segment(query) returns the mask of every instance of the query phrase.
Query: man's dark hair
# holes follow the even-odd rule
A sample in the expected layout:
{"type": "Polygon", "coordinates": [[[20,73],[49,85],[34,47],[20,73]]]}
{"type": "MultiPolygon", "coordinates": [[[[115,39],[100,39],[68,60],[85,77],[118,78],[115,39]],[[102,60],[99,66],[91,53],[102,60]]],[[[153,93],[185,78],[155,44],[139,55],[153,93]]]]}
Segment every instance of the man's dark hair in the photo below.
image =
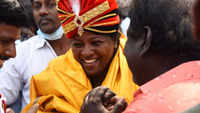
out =
{"type": "Polygon", "coordinates": [[[176,52],[179,48],[183,48],[188,46],[192,46],[192,44],[189,44],[193,38],[191,26],[192,21],[191,16],[192,2],[193,4],[192,0],[133,0],[132,7],[133,7],[129,14],[131,21],[130,27],[128,31],[129,38],[133,38],[135,39],[139,38],[141,34],[145,31],[144,27],[148,25],[151,29],[152,33],[152,43],[150,49],[153,51],[161,52],[163,51],[165,52],[175,50],[176,52]]]}
{"type": "Polygon", "coordinates": [[[27,27],[29,26],[27,18],[22,8],[20,7],[14,6],[16,5],[11,2],[4,0],[0,0],[0,23],[2,23],[12,25],[19,27],[27,27]]]}

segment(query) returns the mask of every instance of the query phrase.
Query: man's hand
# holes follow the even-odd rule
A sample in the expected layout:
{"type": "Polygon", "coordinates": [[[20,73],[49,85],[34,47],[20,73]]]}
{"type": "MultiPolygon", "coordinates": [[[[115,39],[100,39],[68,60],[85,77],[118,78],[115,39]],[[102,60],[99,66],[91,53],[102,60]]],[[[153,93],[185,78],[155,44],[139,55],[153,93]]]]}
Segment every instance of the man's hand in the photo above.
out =
{"type": "Polygon", "coordinates": [[[127,104],[125,100],[115,95],[109,88],[103,87],[97,87],[88,93],[85,97],[83,105],[82,105],[80,113],[120,113],[126,108],[127,104]]]}
{"type": "Polygon", "coordinates": [[[8,108],[6,109],[6,113],[16,113],[12,110],[14,109],[8,108]]]}
{"type": "Polygon", "coordinates": [[[39,108],[39,104],[35,104],[25,113],[37,113],[37,111],[39,108]]]}
{"type": "MultiPolygon", "coordinates": [[[[39,99],[39,98],[40,97],[36,98],[33,105],[26,113],[37,113],[37,111],[39,108],[39,104],[37,103],[39,99]]],[[[15,113],[11,108],[7,108],[6,111],[6,113],[15,113]]]]}
{"type": "Polygon", "coordinates": [[[34,102],[33,106],[25,113],[37,113],[37,111],[39,108],[39,104],[37,102],[39,101],[39,97],[35,99],[34,102]]]}

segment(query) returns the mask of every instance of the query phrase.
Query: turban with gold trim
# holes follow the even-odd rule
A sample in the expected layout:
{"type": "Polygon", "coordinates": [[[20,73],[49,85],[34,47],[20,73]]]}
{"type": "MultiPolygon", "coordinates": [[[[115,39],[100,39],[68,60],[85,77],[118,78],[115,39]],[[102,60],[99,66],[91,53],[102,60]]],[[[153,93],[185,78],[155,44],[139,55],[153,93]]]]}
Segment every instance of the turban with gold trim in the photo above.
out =
{"type": "Polygon", "coordinates": [[[91,31],[96,33],[107,34],[112,34],[118,32],[118,28],[120,20],[117,11],[118,5],[116,0],[57,0],[57,8],[59,15],[58,15],[60,19],[65,33],[68,38],[71,38],[78,33],[79,37],[80,36],[82,35],[84,31],[91,31]]]}

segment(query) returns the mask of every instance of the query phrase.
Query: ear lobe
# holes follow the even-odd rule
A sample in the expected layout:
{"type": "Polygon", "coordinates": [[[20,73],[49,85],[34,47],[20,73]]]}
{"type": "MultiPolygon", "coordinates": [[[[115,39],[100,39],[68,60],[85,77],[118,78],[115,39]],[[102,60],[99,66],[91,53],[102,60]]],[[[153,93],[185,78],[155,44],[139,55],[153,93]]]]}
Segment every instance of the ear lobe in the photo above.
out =
{"type": "Polygon", "coordinates": [[[148,51],[151,46],[152,40],[152,32],[150,27],[149,26],[145,26],[144,29],[145,32],[143,33],[145,34],[143,38],[143,42],[141,46],[141,50],[139,54],[141,55],[139,56],[142,56],[148,51]]]}

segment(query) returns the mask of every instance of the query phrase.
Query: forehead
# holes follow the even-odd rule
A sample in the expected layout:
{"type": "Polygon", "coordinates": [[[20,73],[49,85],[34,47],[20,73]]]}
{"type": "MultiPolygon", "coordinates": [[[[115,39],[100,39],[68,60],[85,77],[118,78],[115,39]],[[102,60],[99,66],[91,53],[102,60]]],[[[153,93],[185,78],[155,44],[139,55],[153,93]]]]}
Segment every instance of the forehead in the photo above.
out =
{"type": "Polygon", "coordinates": [[[6,24],[2,23],[0,23],[0,40],[17,40],[20,34],[20,28],[13,25],[6,24]]]}

